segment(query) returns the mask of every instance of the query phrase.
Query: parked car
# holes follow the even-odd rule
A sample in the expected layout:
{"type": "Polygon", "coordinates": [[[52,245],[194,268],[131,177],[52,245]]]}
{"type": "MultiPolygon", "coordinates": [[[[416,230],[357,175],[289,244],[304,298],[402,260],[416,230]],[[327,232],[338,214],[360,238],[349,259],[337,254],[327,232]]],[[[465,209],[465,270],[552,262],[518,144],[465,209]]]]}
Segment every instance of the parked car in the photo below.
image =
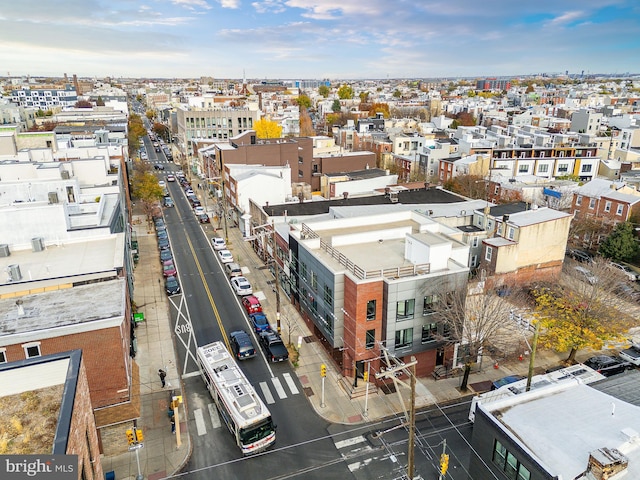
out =
{"type": "Polygon", "coordinates": [[[219,258],[222,263],[229,263],[233,262],[233,257],[230,251],[225,249],[223,250],[219,250],[218,253],[219,258]]]}
{"type": "Polygon", "coordinates": [[[201,214],[206,213],[204,207],[200,206],[196,206],[194,209],[194,212],[196,216],[201,215],[201,214]]]}
{"type": "Polygon", "coordinates": [[[169,196],[165,196],[163,200],[163,202],[164,206],[170,208],[170,207],[174,207],[174,204],[172,198],[169,196]]]}
{"type": "Polygon", "coordinates": [[[166,229],[160,229],[156,231],[156,233],[158,240],[163,239],[168,239],[168,235],[166,229]]]}
{"type": "Polygon", "coordinates": [[[163,188],[167,186],[166,185],[165,181],[161,180],[158,183],[159,186],[163,188]]]}
{"type": "Polygon", "coordinates": [[[169,242],[168,238],[159,238],[158,241],[158,246],[161,250],[165,250],[170,248],[169,242]]]}
{"type": "Polygon", "coordinates": [[[271,327],[265,314],[261,312],[253,313],[249,314],[249,316],[255,331],[258,333],[271,330],[271,327]]]}
{"type": "Polygon", "coordinates": [[[170,295],[178,294],[181,291],[179,283],[176,277],[174,276],[170,276],[166,278],[165,283],[165,289],[167,294],[170,295]]]}
{"type": "Polygon", "coordinates": [[[236,263],[232,262],[230,263],[225,264],[225,270],[226,274],[230,277],[235,277],[241,275],[242,275],[242,271],[240,265],[236,263]]]}
{"type": "Polygon", "coordinates": [[[491,390],[496,390],[501,387],[521,380],[526,378],[525,376],[519,375],[510,375],[501,378],[493,382],[492,383],[491,390]]]}
{"type": "Polygon", "coordinates": [[[640,299],[640,291],[634,287],[634,285],[627,282],[619,282],[614,286],[613,291],[614,293],[628,300],[636,300],[640,299]]]}
{"type": "Polygon", "coordinates": [[[236,276],[231,279],[231,285],[236,294],[242,296],[246,295],[250,295],[253,293],[251,283],[243,276],[236,276]]]}
{"type": "Polygon", "coordinates": [[[164,227],[165,225],[164,220],[160,217],[156,217],[158,218],[154,218],[154,222],[156,229],[160,227],[164,227]]]}
{"type": "Polygon", "coordinates": [[[621,359],[630,363],[637,366],[640,366],[640,345],[635,345],[635,344],[630,347],[621,351],[619,355],[621,359]]]}
{"type": "Polygon", "coordinates": [[[174,264],[173,265],[173,261],[169,261],[169,262],[164,264],[163,267],[163,276],[167,277],[171,276],[175,276],[177,275],[177,271],[174,264]]]}
{"type": "Polygon", "coordinates": [[[604,355],[599,355],[588,358],[583,364],[597,371],[606,377],[621,373],[630,368],[631,368],[631,364],[617,357],[604,355]]]}
{"type": "Polygon", "coordinates": [[[247,314],[262,312],[262,308],[258,298],[253,295],[249,295],[242,298],[242,304],[247,314]]]}
{"type": "Polygon", "coordinates": [[[632,270],[628,267],[628,266],[617,263],[611,262],[609,265],[618,271],[619,271],[625,275],[627,279],[634,282],[638,280],[638,275],[632,270]]]}
{"type": "Polygon", "coordinates": [[[206,213],[202,213],[197,216],[199,223],[210,223],[210,219],[208,215],[206,213]]]}
{"type": "Polygon", "coordinates": [[[288,359],[288,350],[278,334],[272,331],[265,331],[260,333],[259,338],[268,360],[275,362],[283,361],[288,359]]]}
{"type": "Polygon", "coordinates": [[[598,277],[594,275],[591,271],[585,268],[580,266],[576,266],[575,269],[578,273],[578,278],[589,283],[593,285],[597,283],[598,283],[598,277]]]}
{"type": "Polygon", "coordinates": [[[234,331],[229,334],[231,347],[234,354],[237,359],[240,360],[251,358],[256,355],[256,351],[249,335],[245,331],[242,330],[238,331],[234,331]]]}
{"type": "Polygon", "coordinates": [[[589,253],[583,250],[575,249],[568,249],[565,254],[570,257],[579,262],[586,263],[593,263],[593,256],[589,253]]]}
{"type": "Polygon", "coordinates": [[[171,260],[173,260],[172,253],[170,249],[164,249],[166,250],[161,250],[160,255],[160,262],[163,263],[166,261],[171,260]]]}
{"type": "Polygon", "coordinates": [[[166,176],[168,182],[175,182],[176,179],[174,175],[172,174],[168,174],[167,177],[166,176]]]}
{"type": "Polygon", "coordinates": [[[211,237],[211,242],[214,249],[215,250],[222,250],[226,249],[226,244],[225,240],[219,237],[213,237],[212,239],[211,237]]]}

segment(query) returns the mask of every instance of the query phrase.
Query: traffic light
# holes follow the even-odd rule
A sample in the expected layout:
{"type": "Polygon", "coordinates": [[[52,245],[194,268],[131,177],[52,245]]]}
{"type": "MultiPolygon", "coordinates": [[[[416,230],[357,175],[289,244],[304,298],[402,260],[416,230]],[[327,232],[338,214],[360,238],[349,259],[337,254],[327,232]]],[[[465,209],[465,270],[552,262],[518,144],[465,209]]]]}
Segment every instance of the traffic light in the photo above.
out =
{"type": "Polygon", "coordinates": [[[131,429],[127,429],[126,432],[127,439],[129,444],[133,444],[135,440],[134,431],[131,429]]]}
{"type": "Polygon", "coordinates": [[[325,364],[321,364],[320,371],[321,377],[326,377],[326,371],[327,369],[325,364]]]}
{"type": "Polygon", "coordinates": [[[449,456],[450,455],[442,453],[440,457],[440,471],[441,475],[443,475],[447,473],[449,462],[449,456]]]}
{"type": "Polygon", "coordinates": [[[137,428],[135,431],[136,435],[136,440],[138,443],[143,442],[144,438],[142,429],[137,428]]]}

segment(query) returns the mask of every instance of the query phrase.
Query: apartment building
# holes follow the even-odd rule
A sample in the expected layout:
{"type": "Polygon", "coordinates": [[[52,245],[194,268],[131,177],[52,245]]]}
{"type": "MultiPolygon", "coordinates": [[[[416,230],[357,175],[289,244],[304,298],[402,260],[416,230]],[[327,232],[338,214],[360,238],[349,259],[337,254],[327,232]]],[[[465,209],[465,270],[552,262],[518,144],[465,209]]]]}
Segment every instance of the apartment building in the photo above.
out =
{"type": "Polygon", "coordinates": [[[16,104],[22,107],[30,107],[44,110],[48,110],[56,108],[60,108],[73,107],[78,99],[77,93],[74,86],[67,85],[63,88],[33,88],[28,86],[12,90],[11,95],[11,101],[16,104]]]}
{"type": "Polygon", "coordinates": [[[610,225],[614,225],[621,222],[629,221],[631,217],[640,214],[640,194],[635,187],[630,187],[624,182],[597,178],[585,184],[574,192],[571,207],[571,212],[577,218],[587,218],[591,217],[599,219],[610,225]]]}
{"type": "Polygon", "coordinates": [[[293,302],[298,305],[304,318],[332,355],[345,377],[355,380],[362,378],[368,362],[374,372],[384,366],[381,357],[381,349],[386,348],[391,355],[407,360],[414,355],[418,360],[418,375],[430,375],[436,367],[454,359],[456,353],[453,348],[447,348],[445,325],[435,308],[436,296],[467,287],[469,246],[460,241],[463,235],[460,230],[442,225],[414,211],[392,213],[291,224],[288,235],[292,269],[291,292],[293,302]]]}

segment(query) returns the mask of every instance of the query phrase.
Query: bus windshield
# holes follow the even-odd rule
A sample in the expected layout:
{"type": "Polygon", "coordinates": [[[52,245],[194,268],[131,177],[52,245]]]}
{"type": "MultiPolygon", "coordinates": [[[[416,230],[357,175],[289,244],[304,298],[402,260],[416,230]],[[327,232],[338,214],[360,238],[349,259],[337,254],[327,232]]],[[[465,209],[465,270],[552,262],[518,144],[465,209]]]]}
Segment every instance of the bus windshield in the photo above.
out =
{"type": "Polygon", "coordinates": [[[274,429],[271,416],[260,423],[256,425],[252,425],[251,427],[245,428],[239,430],[239,437],[242,444],[245,445],[253,443],[265,438],[274,432],[274,429]]]}

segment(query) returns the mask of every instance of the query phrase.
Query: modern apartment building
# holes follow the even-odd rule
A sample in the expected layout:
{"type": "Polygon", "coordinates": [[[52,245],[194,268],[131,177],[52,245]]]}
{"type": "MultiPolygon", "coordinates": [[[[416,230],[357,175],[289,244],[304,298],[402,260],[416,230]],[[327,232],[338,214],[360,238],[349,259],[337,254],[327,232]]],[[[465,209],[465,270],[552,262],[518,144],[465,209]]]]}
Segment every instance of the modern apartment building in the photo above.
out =
{"type": "Polygon", "coordinates": [[[23,107],[30,107],[39,108],[43,110],[47,110],[57,108],[73,107],[78,99],[77,92],[73,86],[68,85],[63,89],[53,88],[36,88],[24,87],[20,89],[13,90],[11,93],[11,101],[23,107]]]}

